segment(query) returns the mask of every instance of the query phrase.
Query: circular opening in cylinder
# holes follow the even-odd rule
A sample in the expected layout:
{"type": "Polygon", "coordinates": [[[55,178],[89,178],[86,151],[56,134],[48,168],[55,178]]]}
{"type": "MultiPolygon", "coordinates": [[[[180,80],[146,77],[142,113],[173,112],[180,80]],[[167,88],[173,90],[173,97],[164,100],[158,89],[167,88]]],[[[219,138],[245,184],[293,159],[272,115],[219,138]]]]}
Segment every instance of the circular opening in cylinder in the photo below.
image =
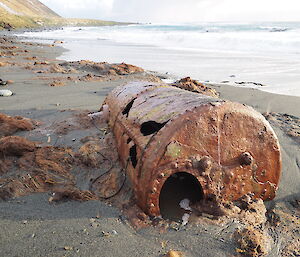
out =
{"type": "Polygon", "coordinates": [[[201,185],[196,177],[186,172],[180,172],[172,175],[166,180],[161,190],[159,198],[159,205],[161,214],[164,219],[168,219],[174,221],[181,221],[182,217],[187,211],[180,207],[180,202],[185,199],[189,200],[190,204],[193,204],[203,199],[203,191],[201,185]]]}

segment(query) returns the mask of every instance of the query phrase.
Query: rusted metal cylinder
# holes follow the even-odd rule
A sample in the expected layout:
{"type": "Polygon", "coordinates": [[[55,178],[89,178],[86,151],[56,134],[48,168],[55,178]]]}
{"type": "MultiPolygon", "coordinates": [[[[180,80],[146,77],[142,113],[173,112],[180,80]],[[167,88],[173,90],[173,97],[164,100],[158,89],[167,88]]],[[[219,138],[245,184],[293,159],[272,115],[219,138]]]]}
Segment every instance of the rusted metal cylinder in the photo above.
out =
{"type": "Polygon", "coordinates": [[[139,205],[146,213],[155,216],[160,215],[159,197],[163,186],[167,179],[174,174],[184,172],[193,175],[199,182],[202,188],[204,197],[214,195],[223,199],[234,200],[248,193],[253,193],[255,197],[266,200],[274,198],[281,172],[281,160],[279,143],[274,131],[262,115],[250,107],[237,103],[227,101],[191,92],[163,84],[151,84],[144,82],[137,82],[118,87],[109,94],[104,103],[109,109],[109,125],[115,136],[120,160],[130,179],[139,205]]]}

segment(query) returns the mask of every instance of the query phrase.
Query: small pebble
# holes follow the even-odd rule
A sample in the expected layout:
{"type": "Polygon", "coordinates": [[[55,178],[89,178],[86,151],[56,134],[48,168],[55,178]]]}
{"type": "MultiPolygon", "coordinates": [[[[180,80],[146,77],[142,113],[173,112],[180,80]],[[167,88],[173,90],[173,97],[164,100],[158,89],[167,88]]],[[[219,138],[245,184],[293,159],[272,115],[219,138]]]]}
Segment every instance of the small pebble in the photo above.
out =
{"type": "Polygon", "coordinates": [[[97,223],[93,223],[90,225],[94,228],[98,227],[98,224],[97,223]]]}
{"type": "Polygon", "coordinates": [[[64,246],[64,250],[68,251],[72,251],[73,249],[73,247],[69,246],[64,246]]]}
{"type": "Polygon", "coordinates": [[[0,96],[9,97],[7,96],[12,96],[13,92],[12,94],[12,91],[8,90],[0,90],[0,96]]]}
{"type": "Polygon", "coordinates": [[[178,251],[171,250],[164,256],[169,257],[184,257],[184,254],[182,252],[178,251]]]}
{"type": "Polygon", "coordinates": [[[102,237],[109,237],[110,235],[110,234],[104,231],[102,231],[101,234],[102,237]]]}

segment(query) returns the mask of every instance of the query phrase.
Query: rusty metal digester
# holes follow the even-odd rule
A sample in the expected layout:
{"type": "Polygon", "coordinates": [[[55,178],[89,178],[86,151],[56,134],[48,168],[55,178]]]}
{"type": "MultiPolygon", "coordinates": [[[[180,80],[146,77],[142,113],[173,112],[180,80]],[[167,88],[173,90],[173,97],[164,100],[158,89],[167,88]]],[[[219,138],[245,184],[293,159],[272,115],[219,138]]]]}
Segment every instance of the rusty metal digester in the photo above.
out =
{"type": "Polygon", "coordinates": [[[191,92],[163,84],[152,84],[144,82],[136,82],[115,88],[107,97],[104,104],[109,107],[109,125],[115,136],[120,160],[130,179],[139,205],[149,215],[160,216],[160,193],[166,180],[177,173],[184,172],[192,175],[198,180],[202,188],[203,197],[214,195],[225,200],[235,200],[248,193],[253,193],[255,197],[267,200],[275,197],[281,172],[281,158],[278,140],[272,128],[263,116],[252,108],[241,104],[223,100],[191,92]]]}

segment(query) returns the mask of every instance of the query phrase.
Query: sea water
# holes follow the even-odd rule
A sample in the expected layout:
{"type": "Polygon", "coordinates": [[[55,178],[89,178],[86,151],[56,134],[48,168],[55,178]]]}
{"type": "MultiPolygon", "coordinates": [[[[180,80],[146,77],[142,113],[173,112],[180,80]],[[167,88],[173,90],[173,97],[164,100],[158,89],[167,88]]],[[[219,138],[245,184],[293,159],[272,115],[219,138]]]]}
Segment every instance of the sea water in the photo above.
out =
{"type": "Polygon", "coordinates": [[[54,40],[61,40],[65,42],[64,47],[68,49],[60,58],[68,60],[77,60],[88,59],[94,61],[104,61],[117,63],[124,62],[140,66],[145,69],[165,73],[177,77],[190,76],[195,79],[217,83],[227,83],[237,86],[253,87],[275,93],[300,96],[300,23],[289,23],[212,23],[190,24],[170,24],[166,25],[156,24],[139,24],[123,26],[85,27],[69,27],[57,30],[37,32],[26,32],[22,36],[50,42],[54,40]]]}

